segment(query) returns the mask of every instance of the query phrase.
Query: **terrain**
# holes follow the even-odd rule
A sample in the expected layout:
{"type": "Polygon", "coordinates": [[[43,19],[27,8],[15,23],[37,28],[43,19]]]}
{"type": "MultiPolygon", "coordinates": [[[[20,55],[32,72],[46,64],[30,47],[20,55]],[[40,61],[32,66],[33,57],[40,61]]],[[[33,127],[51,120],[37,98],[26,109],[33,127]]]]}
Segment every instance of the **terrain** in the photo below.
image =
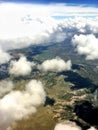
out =
{"type": "Polygon", "coordinates": [[[66,120],[70,120],[75,122],[79,125],[84,129],[88,128],[92,125],[96,126],[98,129],[98,125],[94,122],[91,122],[80,116],[77,112],[78,108],[75,106],[84,105],[86,101],[87,102],[91,104],[91,106],[97,109],[97,105],[98,99],[97,95],[98,81],[98,60],[91,61],[89,60],[85,60],[85,56],[82,56],[76,54],[78,53],[74,51],[74,47],[71,45],[69,40],[67,40],[61,43],[55,43],[53,44],[40,46],[38,45],[31,46],[27,48],[16,50],[10,51],[10,53],[16,60],[18,59],[20,54],[22,54],[26,56],[29,61],[33,61],[37,63],[41,63],[45,60],[54,58],[58,56],[65,60],[65,61],[71,59],[72,63],[72,68],[70,71],[56,72],[42,72],[40,71],[36,68],[33,69],[30,75],[23,77],[22,76],[18,77],[10,76],[8,72],[8,68],[9,64],[4,64],[0,66],[0,79],[11,79],[15,84],[15,90],[23,90],[24,88],[23,89],[24,84],[28,82],[31,79],[37,79],[43,82],[45,89],[47,97],[44,106],[39,107],[36,113],[25,118],[12,124],[11,129],[14,130],[54,130],[55,125],[59,122],[62,122],[66,120]]]}

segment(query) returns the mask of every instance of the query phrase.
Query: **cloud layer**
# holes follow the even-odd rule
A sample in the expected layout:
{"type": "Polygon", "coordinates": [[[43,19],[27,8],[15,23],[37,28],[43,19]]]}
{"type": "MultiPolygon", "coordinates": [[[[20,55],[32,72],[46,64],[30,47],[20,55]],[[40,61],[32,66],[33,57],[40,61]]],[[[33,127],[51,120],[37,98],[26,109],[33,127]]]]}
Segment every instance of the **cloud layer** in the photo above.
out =
{"type": "Polygon", "coordinates": [[[76,51],[80,54],[83,55],[86,55],[86,59],[91,60],[98,59],[98,38],[97,38],[92,34],[88,35],[84,35],[80,34],[82,35],[75,35],[72,40],[73,45],[77,46],[76,47],[76,51]]]}
{"type": "Polygon", "coordinates": [[[98,36],[98,17],[94,17],[98,15],[98,8],[82,6],[70,6],[63,4],[56,4],[42,5],[26,4],[20,3],[22,4],[14,3],[1,3],[0,6],[0,56],[0,64],[4,63],[9,61],[11,57],[10,56],[7,51],[9,50],[18,49],[30,46],[30,45],[39,44],[46,44],[55,42],[56,43],[64,41],[66,38],[71,40],[74,35],[81,34],[92,34],[98,36]],[[90,18],[84,18],[79,16],[85,16],[90,18]],[[93,16],[93,18],[92,18],[88,16],[93,16]],[[75,17],[73,19],[73,16],[77,16],[75,17]],[[61,19],[63,17],[66,19],[61,19]],[[66,17],[68,16],[69,18],[66,17]]]}
{"type": "Polygon", "coordinates": [[[74,28],[78,29],[79,27],[83,27],[89,30],[90,31],[94,29],[90,26],[93,26],[96,32],[97,29],[95,27],[97,26],[98,28],[97,22],[97,21],[93,19],[91,23],[91,20],[87,20],[87,21],[82,19],[82,21],[77,19],[73,20],[73,19],[61,22],[60,20],[54,19],[54,16],[58,16],[58,18],[63,15],[65,15],[65,19],[67,15],[70,16],[70,15],[73,16],[73,15],[78,13],[79,14],[75,16],[81,16],[81,14],[88,16],[87,15],[89,9],[89,14],[97,15],[98,10],[97,8],[93,8],[76,6],[68,6],[64,4],[56,4],[44,5],[24,4],[7,3],[3,3],[1,4],[0,5],[0,32],[1,30],[0,37],[0,44],[3,49],[3,50],[7,50],[21,48],[28,46],[31,44],[39,44],[45,42],[43,41],[51,42],[53,38],[53,33],[54,35],[55,33],[54,38],[56,41],[60,41],[66,36],[64,32],[61,32],[69,28],[74,28]],[[41,11],[37,9],[39,9],[40,7],[41,11]],[[60,38],[58,38],[59,36],[60,34],[60,38]],[[70,21],[69,22],[69,23],[66,22],[70,21]]]}
{"type": "Polygon", "coordinates": [[[32,113],[35,113],[36,111],[36,107],[42,104],[44,104],[45,100],[45,96],[46,96],[43,85],[40,81],[35,80],[31,80],[30,82],[26,84],[25,89],[24,91],[12,91],[6,95],[1,99],[0,100],[0,130],[6,130],[14,121],[19,120],[28,115],[32,113]]]}
{"type": "Polygon", "coordinates": [[[22,76],[29,75],[31,73],[32,69],[32,68],[35,64],[32,62],[27,61],[26,57],[22,56],[23,57],[19,57],[21,58],[17,61],[11,61],[9,69],[9,73],[14,75],[17,76],[22,76]]]}
{"type": "Polygon", "coordinates": [[[66,62],[62,59],[58,57],[56,57],[56,58],[44,61],[41,65],[38,66],[38,68],[39,70],[47,72],[48,71],[60,72],[68,70],[70,70],[72,65],[70,60],[69,60],[66,62]]]}

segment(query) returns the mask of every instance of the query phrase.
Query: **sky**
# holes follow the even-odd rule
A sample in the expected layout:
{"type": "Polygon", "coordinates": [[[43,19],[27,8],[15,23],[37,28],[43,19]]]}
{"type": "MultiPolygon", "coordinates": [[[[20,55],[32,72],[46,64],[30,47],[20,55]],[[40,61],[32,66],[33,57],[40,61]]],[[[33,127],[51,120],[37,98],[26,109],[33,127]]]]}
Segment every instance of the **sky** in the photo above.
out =
{"type": "Polygon", "coordinates": [[[96,6],[98,3],[98,1],[96,0],[1,0],[4,2],[24,2],[29,3],[27,2],[32,3],[39,3],[40,5],[40,3],[44,4],[55,3],[61,3],[74,4],[81,4],[94,5],[96,6]]]}
{"type": "MultiPolygon", "coordinates": [[[[69,40],[72,45],[77,53],[77,55],[85,55],[85,60],[94,60],[98,59],[98,7],[97,9],[98,4],[98,0],[58,0],[50,1],[52,0],[41,0],[37,1],[33,0],[34,1],[28,0],[1,0],[0,9],[0,65],[5,63],[9,63],[8,71],[10,75],[19,76],[24,76],[28,75],[32,72],[33,66],[43,72],[51,71],[60,72],[66,70],[70,70],[72,65],[71,58],[67,61],[57,57],[52,59],[48,59],[41,64],[34,63],[28,60],[26,56],[21,55],[20,59],[17,61],[13,61],[14,56],[10,54],[10,50],[19,49],[31,46],[32,45],[43,45],[65,42],[65,43],[69,40]]],[[[25,85],[25,90],[21,92],[22,91],[12,91],[14,85],[11,80],[9,83],[6,81],[1,82],[0,87],[0,93],[1,95],[7,92],[10,92],[6,95],[0,99],[0,127],[3,130],[7,130],[7,129],[13,121],[20,119],[27,115],[31,113],[33,107],[33,112],[36,112],[36,107],[44,103],[46,94],[45,93],[43,84],[39,81],[35,80],[31,80],[28,84],[25,85]],[[3,89],[2,85],[3,86],[8,86],[7,88],[3,89]],[[37,91],[35,88],[36,85],[37,91]],[[32,101],[33,98],[33,103],[32,101]]]]}

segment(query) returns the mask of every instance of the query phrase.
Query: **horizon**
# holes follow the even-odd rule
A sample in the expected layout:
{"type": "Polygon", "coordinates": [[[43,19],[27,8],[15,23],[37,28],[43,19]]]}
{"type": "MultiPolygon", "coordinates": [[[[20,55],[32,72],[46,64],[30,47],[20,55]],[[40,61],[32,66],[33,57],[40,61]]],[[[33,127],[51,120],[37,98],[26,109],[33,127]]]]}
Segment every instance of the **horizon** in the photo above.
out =
{"type": "Polygon", "coordinates": [[[72,5],[82,5],[80,4],[84,5],[88,5],[92,6],[90,5],[94,6],[98,6],[98,1],[96,0],[90,1],[92,0],[85,0],[87,1],[83,0],[82,1],[80,0],[69,0],[71,1],[67,0],[36,0],[38,1],[34,0],[33,1],[31,0],[1,0],[1,2],[8,2],[21,3],[26,3],[39,4],[48,4],[55,3],[53,4],[58,3],[64,3],[72,5]]]}

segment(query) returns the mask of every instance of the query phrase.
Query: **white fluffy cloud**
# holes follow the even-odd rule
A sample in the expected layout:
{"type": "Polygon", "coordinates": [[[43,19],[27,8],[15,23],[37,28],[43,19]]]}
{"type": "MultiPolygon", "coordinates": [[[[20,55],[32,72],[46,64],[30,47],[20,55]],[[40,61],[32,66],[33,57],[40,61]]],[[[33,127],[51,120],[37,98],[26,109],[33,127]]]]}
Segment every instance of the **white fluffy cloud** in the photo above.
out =
{"type": "Polygon", "coordinates": [[[14,75],[17,76],[22,76],[29,75],[31,73],[32,69],[32,68],[35,64],[32,62],[27,61],[26,57],[19,57],[21,58],[17,61],[11,61],[9,69],[9,73],[14,75]]]}
{"type": "Polygon", "coordinates": [[[0,50],[0,64],[2,64],[8,62],[11,58],[11,56],[6,52],[1,49],[0,50]]]}
{"type": "Polygon", "coordinates": [[[98,130],[96,128],[92,127],[87,130],[98,130]]]}
{"type": "Polygon", "coordinates": [[[28,115],[32,113],[35,113],[36,111],[36,107],[42,104],[44,104],[46,95],[44,90],[43,85],[40,81],[35,80],[31,80],[30,82],[26,84],[25,89],[24,91],[12,91],[6,95],[1,99],[0,100],[0,130],[6,130],[14,121],[19,120],[28,115]]]}
{"type": "MultiPolygon", "coordinates": [[[[50,11],[47,10],[48,6],[41,5],[25,4],[6,3],[1,3],[3,4],[0,4],[0,32],[1,30],[0,37],[0,43],[3,49],[7,50],[21,48],[28,46],[32,44],[38,44],[42,43],[46,40],[48,41],[49,38],[52,32],[53,33],[55,29],[55,28],[57,25],[56,21],[50,17],[50,11]],[[46,15],[45,10],[49,11],[48,12],[48,15],[46,15]],[[40,12],[39,8],[42,9],[40,12]]],[[[51,9],[51,6],[50,7],[51,9]]]]}
{"type": "Polygon", "coordinates": [[[80,130],[82,129],[75,124],[75,123],[70,122],[68,123],[60,123],[55,126],[54,130],[80,130]]]}
{"type": "Polygon", "coordinates": [[[0,80],[0,96],[2,96],[7,93],[11,91],[13,88],[13,82],[11,81],[6,80],[2,80],[1,82],[0,80]]]}
{"type": "MultiPolygon", "coordinates": [[[[80,127],[75,124],[76,123],[71,122],[67,121],[69,122],[61,123],[57,124],[54,129],[55,130],[82,130],[80,127]]],[[[96,128],[92,127],[88,129],[86,130],[98,130],[96,128]]]]}
{"type": "Polygon", "coordinates": [[[70,6],[63,4],[56,4],[42,5],[17,3],[1,3],[0,6],[0,46],[2,50],[0,48],[0,64],[7,62],[8,62],[11,57],[10,56],[6,51],[14,49],[18,49],[22,48],[27,47],[30,45],[39,44],[44,44],[51,43],[55,42],[55,43],[63,41],[67,38],[71,39],[74,34],[78,34],[83,33],[88,34],[92,33],[98,35],[98,17],[88,18],[82,18],[78,17],[72,18],[66,18],[66,16],[98,16],[98,8],[82,6],[70,6]],[[65,17],[65,19],[60,19],[61,17],[65,17]]]}
{"type": "MultiPolygon", "coordinates": [[[[60,4],[40,5],[28,4],[8,3],[3,3],[1,4],[0,5],[0,44],[3,49],[3,50],[7,50],[21,48],[28,46],[32,44],[39,44],[45,42],[52,42],[52,40],[56,41],[57,42],[64,40],[66,37],[66,33],[62,32],[65,30],[66,30],[65,25],[67,21],[64,21],[62,27],[64,27],[65,28],[58,27],[61,26],[61,21],[53,18],[56,16],[58,16],[58,18],[63,15],[64,16],[79,16],[83,15],[88,16],[88,14],[91,15],[97,16],[98,9],[93,7],[73,6],[68,6],[64,4],[60,4]],[[40,7],[40,11],[39,9],[40,7]]],[[[78,27],[82,25],[82,26],[86,23],[92,23],[93,28],[95,26],[94,19],[91,22],[84,20],[80,23],[79,24],[79,20],[75,19],[75,22],[72,18],[71,20],[72,22],[69,22],[67,26],[69,28],[73,26],[73,25],[77,27],[78,25],[78,27]]],[[[89,25],[85,27],[88,28],[91,30],[93,30],[88,26],[92,26],[89,24],[89,25]]]]}
{"type": "Polygon", "coordinates": [[[42,71],[47,71],[45,72],[49,71],[53,71],[58,72],[69,70],[71,69],[71,65],[72,65],[70,60],[69,60],[66,62],[62,59],[58,57],[56,57],[56,58],[44,61],[41,65],[38,65],[38,69],[42,71]]]}
{"type": "Polygon", "coordinates": [[[84,55],[86,55],[86,59],[90,60],[97,59],[98,59],[98,38],[97,38],[92,34],[90,35],[75,35],[72,40],[73,45],[77,46],[76,47],[76,50],[79,54],[84,55]]]}

